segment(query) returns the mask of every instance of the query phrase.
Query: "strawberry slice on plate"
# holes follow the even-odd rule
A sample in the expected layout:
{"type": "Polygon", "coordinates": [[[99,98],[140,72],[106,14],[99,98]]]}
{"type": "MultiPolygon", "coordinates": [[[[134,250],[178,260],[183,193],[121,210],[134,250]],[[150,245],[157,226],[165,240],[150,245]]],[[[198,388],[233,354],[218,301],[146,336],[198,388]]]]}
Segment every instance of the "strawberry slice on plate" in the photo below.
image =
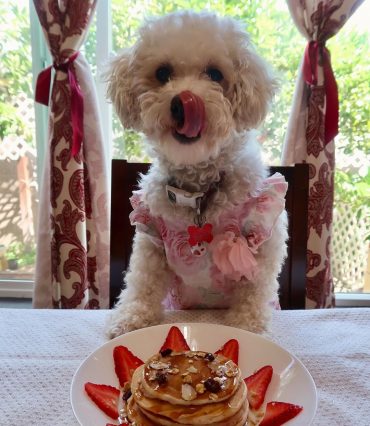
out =
{"type": "MultiPolygon", "coordinates": [[[[127,423],[120,423],[119,426],[129,426],[129,424],[127,423]]],[[[117,426],[119,425],[115,424],[107,423],[106,426],[117,426]]]]}
{"type": "Polygon", "coordinates": [[[238,365],[239,351],[239,344],[237,340],[235,339],[229,339],[217,352],[216,350],[215,354],[221,354],[227,358],[231,359],[234,363],[238,365]]]}
{"type": "Polygon", "coordinates": [[[178,352],[190,350],[190,348],[187,343],[180,329],[176,326],[172,326],[169,331],[167,335],[164,343],[160,349],[159,352],[163,352],[168,349],[172,350],[173,351],[178,352]]]}
{"type": "MultiPolygon", "coordinates": [[[[129,424],[125,422],[126,423],[119,423],[119,426],[130,426],[129,424]]],[[[107,423],[106,426],[118,426],[118,424],[115,424],[107,423]]]]}
{"type": "Polygon", "coordinates": [[[95,404],[106,414],[113,419],[117,419],[119,415],[118,412],[118,401],[120,393],[119,389],[115,388],[115,387],[102,384],[95,384],[88,381],[85,385],[85,390],[88,395],[95,404]]]}
{"type": "Polygon", "coordinates": [[[282,402],[277,402],[273,401],[268,403],[266,407],[266,412],[263,420],[260,424],[260,426],[280,426],[282,425],[296,416],[302,411],[303,407],[293,404],[282,402]]]}
{"type": "Polygon", "coordinates": [[[252,375],[244,379],[248,389],[248,399],[250,406],[254,409],[258,410],[264,402],[266,392],[272,378],[273,370],[272,366],[268,365],[261,368],[252,375]]]}
{"type": "Polygon", "coordinates": [[[114,348],[113,354],[115,369],[116,374],[119,380],[120,386],[123,387],[126,382],[130,382],[134,371],[136,370],[136,368],[143,364],[142,360],[134,355],[127,347],[121,345],[114,348]]]}

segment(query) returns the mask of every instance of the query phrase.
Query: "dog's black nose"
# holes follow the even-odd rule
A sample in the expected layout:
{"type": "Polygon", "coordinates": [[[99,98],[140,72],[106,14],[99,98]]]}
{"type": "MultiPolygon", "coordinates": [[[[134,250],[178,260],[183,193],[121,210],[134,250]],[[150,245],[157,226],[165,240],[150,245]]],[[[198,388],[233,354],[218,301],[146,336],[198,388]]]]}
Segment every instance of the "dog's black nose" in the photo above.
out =
{"type": "Polygon", "coordinates": [[[173,118],[178,126],[181,127],[184,125],[184,108],[180,96],[176,95],[172,100],[171,103],[171,113],[173,118]]]}

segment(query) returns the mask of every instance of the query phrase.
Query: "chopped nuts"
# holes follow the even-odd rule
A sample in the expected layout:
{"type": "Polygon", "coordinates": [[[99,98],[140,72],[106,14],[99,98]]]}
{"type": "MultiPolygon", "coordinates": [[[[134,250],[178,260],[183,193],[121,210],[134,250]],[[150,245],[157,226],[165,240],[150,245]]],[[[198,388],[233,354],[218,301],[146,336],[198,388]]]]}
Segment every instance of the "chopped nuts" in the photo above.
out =
{"type": "Polygon", "coordinates": [[[195,388],[197,393],[202,394],[205,392],[205,388],[203,383],[198,383],[195,388]]]}
{"type": "Polygon", "coordinates": [[[183,383],[186,383],[191,384],[192,382],[192,377],[188,374],[182,377],[184,378],[182,379],[183,383]]]}
{"type": "Polygon", "coordinates": [[[193,367],[195,366],[191,366],[187,368],[187,371],[191,373],[196,373],[198,372],[197,368],[193,367]]]}
{"type": "Polygon", "coordinates": [[[182,384],[182,398],[187,401],[194,400],[197,396],[197,394],[194,388],[189,384],[182,384]]]}
{"type": "Polygon", "coordinates": [[[225,386],[225,382],[227,381],[227,378],[223,376],[224,377],[215,377],[214,380],[220,384],[222,390],[225,386]]]}
{"type": "Polygon", "coordinates": [[[213,400],[217,400],[218,399],[218,395],[214,393],[210,393],[209,395],[209,399],[213,400]]]}
{"type": "Polygon", "coordinates": [[[168,372],[170,374],[177,374],[179,373],[179,369],[177,368],[171,368],[173,369],[169,369],[168,372]]]}
{"type": "Polygon", "coordinates": [[[155,362],[151,362],[149,365],[152,369],[161,370],[163,370],[168,368],[172,365],[169,363],[167,363],[159,361],[153,361],[155,362]]]}

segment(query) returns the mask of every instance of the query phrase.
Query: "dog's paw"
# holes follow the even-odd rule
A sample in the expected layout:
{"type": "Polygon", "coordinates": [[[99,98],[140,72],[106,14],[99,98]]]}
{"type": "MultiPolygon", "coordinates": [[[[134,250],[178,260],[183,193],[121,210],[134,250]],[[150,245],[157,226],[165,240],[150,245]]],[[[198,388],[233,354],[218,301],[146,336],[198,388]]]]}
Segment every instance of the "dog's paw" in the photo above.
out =
{"type": "Polygon", "coordinates": [[[112,339],[119,336],[124,334],[130,330],[126,330],[123,324],[108,323],[108,324],[105,328],[105,332],[106,336],[110,339],[112,339]]]}
{"type": "Polygon", "coordinates": [[[159,324],[160,320],[160,315],[157,313],[153,313],[153,309],[147,308],[149,309],[142,309],[138,310],[134,313],[132,313],[132,310],[123,311],[120,309],[114,310],[109,317],[105,329],[105,333],[107,337],[111,339],[126,333],[137,329],[144,328],[150,326],[159,324]]]}
{"type": "Polygon", "coordinates": [[[267,318],[261,318],[257,319],[241,314],[237,314],[233,311],[226,314],[224,320],[224,324],[230,326],[243,329],[251,332],[257,334],[264,335],[268,332],[269,326],[269,322],[267,318]]]}

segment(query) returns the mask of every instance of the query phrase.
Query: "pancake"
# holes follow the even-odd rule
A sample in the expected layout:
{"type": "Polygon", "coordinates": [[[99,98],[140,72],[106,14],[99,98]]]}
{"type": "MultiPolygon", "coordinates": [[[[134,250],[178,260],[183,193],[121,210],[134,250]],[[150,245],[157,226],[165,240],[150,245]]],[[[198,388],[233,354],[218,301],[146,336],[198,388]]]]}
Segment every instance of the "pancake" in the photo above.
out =
{"type": "Polygon", "coordinates": [[[227,358],[221,355],[215,355],[199,351],[187,351],[180,353],[172,353],[167,356],[155,355],[146,362],[142,375],[142,390],[146,397],[163,400],[178,405],[199,405],[217,403],[229,399],[236,391],[241,380],[241,372],[237,365],[227,358]]]}
{"type": "MultiPolygon", "coordinates": [[[[244,426],[248,425],[248,404],[245,400],[240,410],[235,414],[229,418],[225,419],[221,421],[216,421],[210,420],[210,422],[205,424],[209,426],[244,426]]],[[[172,421],[167,418],[163,417],[157,417],[150,413],[140,409],[140,410],[144,416],[153,422],[152,425],[171,426],[193,426],[198,424],[196,421],[192,423],[179,423],[175,421],[172,421]]],[[[142,426],[147,426],[144,422],[142,426]]]]}
{"type": "Polygon", "coordinates": [[[139,426],[153,426],[158,424],[147,418],[142,412],[136,403],[135,399],[134,398],[130,398],[127,404],[127,419],[124,419],[125,421],[128,420],[129,424],[133,424],[139,426]]]}
{"type": "Polygon", "coordinates": [[[185,426],[202,425],[225,426],[257,426],[262,420],[265,410],[264,406],[258,411],[250,409],[247,396],[247,387],[241,376],[241,371],[235,363],[222,355],[211,354],[199,351],[184,351],[186,352],[156,354],[135,370],[131,383],[131,395],[126,404],[124,420],[136,426],[185,426]]]}
{"type": "Polygon", "coordinates": [[[243,403],[247,400],[247,389],[244,381],[240,381],[236,391],[227,401],[216,402],[199,405],[180,405],[172,404],[166,401],[146,397],[140,382],[139,383],[143,368],[139,367],[135,373],[132,381],[131,388],[137,404],[150,419],[150,414],[163,417],[167,419],[173,420],[179,424],[195,424],[206,425],[212,422],[218,422],[230,417],[237,413],[242,407],[243,403]]]}
{"type": "MultiPolygon", "coordinates": [[[[132,397],[128,404],[128,409],[129,421],[137,426],[152,426],[163,425],[161,426],[175,425],[179,426],[181,424],[174,422],[170,423],[167,419],[163,418],[153,418],[151,419],[147,417],[136,403],[132,397]]],[[[209,423],[209,426],[258,426],[262,420],[264,415],[264,411],[260,410],[257,417],[251,416],[251,412],[246,408],[243,413],[243,409],[239,411],[238,415],[228,420],[228,422],[209,423]]],[[[186,425],[182,424],[181,426],[194,426],[192,425],[186,425]]]]}

